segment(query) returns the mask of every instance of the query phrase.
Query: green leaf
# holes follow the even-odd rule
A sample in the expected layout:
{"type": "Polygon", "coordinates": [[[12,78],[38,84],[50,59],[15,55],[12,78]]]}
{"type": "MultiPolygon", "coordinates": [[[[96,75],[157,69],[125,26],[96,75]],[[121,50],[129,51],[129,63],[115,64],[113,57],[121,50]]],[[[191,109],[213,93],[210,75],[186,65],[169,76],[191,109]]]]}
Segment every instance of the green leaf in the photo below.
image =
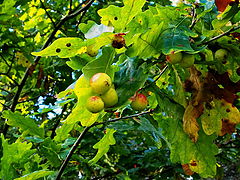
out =
{"type": "Polygon", "coordinates": [[[158,129],[154,127],[148,119],[141,117],[140,118],[140,122],[139,120],[140,126],[139,125],[138,129],[144,132],[150,136],[155,143],[155,146],[156,144],[157,148],[161,148],[162,144],[160,140],[165,138],[162,136],[161,130],[159,127],[158,129]]]}
{"type": "Polygon", "coordinates": [[[238,58],[240,55],[239,47],[240,48],[238,41],[234,40],[230,37],[225,36],[217,40],[217,43],[221,44],[221,48],[225,49],[229,52],[226,61],[226,63],[224,64],[218,61],[215,62],[215,65],[219,73],[229,72],[228,73],[231,80],[232,81],[236,83],[240,80],[240,76],[237,72],[239,67],[240,61],[240,59],[238,58]],[[230,42],[232,43],[229,43],[230,42]]]}
{"type": "Polygon", "coordinates": [[[90,62],[84,66],[82,70],[84,74],[84,77],[89,80],[94,74],[102,72],[103,73],[107,73],[112,79],[114,74],[113,70],[112,65],[115,54],[115,52],[114,48],[110,47],[106,47],[102,49],[102,55],[98,58],[97,59],[90,62]]]}
{"type": "Polygon", "coordinates": [[[173,67],[173,69],[175,76],[175,86],[174,88],[175,92],[174,96],[174,100],[180,104],[184,107],[188,106],[187,105],[185,94],[185,89],[184,91],[183,83],[180,77],[180,75],[177,70],[173,67]]]}
{"type": "Polygon", "coordinates": [[[109,24],[113,25],[115,32],[123,32],[125,27],[130,23],[130,22],[138,13],[142,12],[142,7],[144,6],[145,2],[145,0],[123,0],[124,6],[120,8],[121,7],[118,7],[111,5],[104,9],[99,10],[98,13],[102,18],[101,19],[101,23],[108,26],[109,24]]]}
{"type": "Polygon", "coordinates": [[[216,29],[220,29],[226,25],[235,15],[236,14],[239,12],[239,8],[237,3],[233,3],[235,4],[232,6],[228,6],[226,10],[221,14],[218,17],[218,19],[214,19],[212,22],[212,24],[215,30],[216,29]]]}
{"type": "Polygon", "coordinates": [[[168,29],[162,33],[159,40],[160,48],[164,54],[169,54],[174,51],[174,52],[185,51],[194,52],[190,44],[189,37],[190,36],[185,34],[188,34],[183,29],[179,28],[172,28],[168,29]]]}
{"type": "Polygon", "coordinates": [[[145,64],[139,65],[137,61],[139,60],[137,59],[132,59],[128,58],[125,62],[120,65],[120,70],[117,72],[115,74],[114,82],[117,93],[119,98],[118,103],[116,106],[120,106],[127,102],[130,97],[134,95],[136,91],[142,87],[147,79],[148,76],[149,75],[144,73],[145,64]]]}
{"type": "Polygon", "coordinates": [[[39,150],[41,154],[47,158],[49,162],[52,166],[57,167],[61,164],[61,162],[59,158],[59,155],[58,155],[60,151],[61,147],[62,146],[58,145],[53,141],[49,138],[46,138],[40,145],[39,150]]]}
{"type": "Polygon", "coordinates": [[[18,127],[24,131],[32,135],[36,135],[42,138],[44,137],[44,129],[39,127],[35,122],[35,120],[31,118],[22,116],[21,113],[17,112],[13,112],[9,110],[7,110],[3,112],[3,117],[9,120],[6,123],[10,126],[18,127]]]}
{"type": "Polygon", "coordinates": [[[19,178],[13,179],[16,180],[36,180],[43,177],[47,177],[46,176],[54,174],[54,171],[42,170],[38,170],[40,171],[35,171],[29,174],[27,174],[19,178]]]}
{"type": "Polygon", "coordinates": [[[161,46],[159,39],[161,34],[164,29],[163,28],[164,22],[159,23],[161,24],[156,24],[149,30],[146,33],[142,34],[139,33],[139,34],[134,35],[133,40],[134,38],[133,45],[127,50],[126,54],[130,57],[140,56],[139,57],[139,58],[146,59],[153,56],[153,57],[157,57],[160,55],[161,51],[162,50],[158,47],[162,47],[161,46]]]}
{"type": "Polygon", "coordinates": [[[116,142],[113,136],[113,134],[117,131],[113,129],[106,129],[106,133],[102,139],[92,147],[95,149],[98,149],[98,151],[94,158],[88,162],[91,164],[95,164],[103,155],[107,153],[110,147],[110,145],[114,145],[116,142]]]}
{"type": "Polygon", "coordinates": [[[4,20],[5,21],[11,17],[12,16],[8,16],[6,15],[11,15],[15,13],[16,10],[14,6],[16,4],[16,0],[3,0],[5,1],[1,2],[0,8],[0,12],[1,20],[4,20]]]}
{"type": "Polygon", "coordinates": [[[1,165],[0,175],[1,179],[7,180],[11,180],[15,177],[17,176],[15,167],[21,168],[22,169],[24,168],[24,164],[28,162],[30,158],[30,156],[34,154],[37,151],[35,150],[31,150],[32,146],[32,143],[23,142],[19,140],[12,144],[8,144],[8,141],[4,139],[4,138],[3,134],[1,137],[2,141],[3,155],[1,159],[1,162],[0,167],[1,165]],[[16,165],[14,167],[13,164],[15,164],[16,165]],[[16,166],[17,163],[18,166],[16,166]]]}
{"type": "Polygon", "coordinates": [[[205,178],[208,177],[214,177],[216,173],[216,161],[215,156],[218,152],[216,145],[212,143],[216,137],[214,136],[207,136],[201,129],[199,132],[199,138],[197,142],[193,143],[188,136],[183,130],[182,121],[184,110],[184,108],[178,104],[175,103],[165,96],[161,91],[154,88],[157,98],[161,112],[162,113],[155,113],[153,117],[159,124],[162,129],[162,133],[165,138],[168,145],[170,149],[171,153],[170,157],[173,162],[179,162],[182,164],[189,164],[191,170],[200,174],[200,176],[205,178]],[[196,163],[196,166],[190,164],[194,163],[192,162],[196,163]]]}
{"type": "Polygon", "coordinates": [[[32,55],[37,56],[57,56],[61,58],[66,58],[76,56],[74,55],[85,53],[87,49],[84,42],[79,38],[60,38],[56,40],[51,44],[51,45],[39,52],[32,52],[32,55]]]}
{"type": "Polygon", "coordinates": [[[88,23],[82,23],[79,25],[79,29],[83,32],[82,33],[86,34],[94,25],[97,25],[95,21],[90,20],[88,21],[86,22],[88,23]]]}

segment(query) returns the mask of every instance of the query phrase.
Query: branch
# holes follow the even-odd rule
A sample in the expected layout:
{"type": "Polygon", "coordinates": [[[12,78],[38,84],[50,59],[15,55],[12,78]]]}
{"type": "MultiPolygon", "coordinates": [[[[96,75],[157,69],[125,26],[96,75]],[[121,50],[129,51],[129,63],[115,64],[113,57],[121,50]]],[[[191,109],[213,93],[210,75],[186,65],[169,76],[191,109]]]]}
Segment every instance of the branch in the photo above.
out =
{"type": "MultiPolygon", "coordinates": [[[[82,12],[89,8],[94,1],[95,0],[90,0],[85,6],[81,8],[76,10],[72,13],[62,18],[56,26],[51,34],[41,49],[42,50],[49,46],[51,42],[54,38],[54,37],[57,32],[66,21],[76,16],[82,12]]],[[[29,75],[32,70],[31,68],[32,66],[25,71],[25,72],[24,76],[21,81],[20,85],[19,85],[16,93],[13,99],[13,102],[11,107],[11,111],[14,112],[16,107],[18,103],[18,100],[29,75]]],[[[41,56],[36,56],[34,60],[34,65],[38,64],[38,63],[41,58],[41,56]]],[[[5,123],[5,128],[4,126],[3,134],[6,135],[9,126],[5,123]]]]}
{"type": "Polygon", "coordinates": [[[72,0],[70,0],[69,4],[70,3],[69,7],[70,6],[69,10],[71,13],[72,9],[72,0]]]}
{"type": "Polygon", "coordinates": [[[136,114],[131,115],[118,118],[111,119],[109,120],[104,122],[96,123],[88,127],[85,127],[85,128],[79,136],[70,150],[66,158],[62,164],[60,168],[56,178],[55,180],[60,180],[61,176],[65,169],[69,161],[75,150],[76,150],[84,136],[88,131],[90,129],[95,126],[105,124],[114,122],[119,121],[125,119],[141,116],[145,114],[148,114],[154,111],[152,108],[151,110],[143,112],[136,114]]]}
{"type": "Polygon", "coordinates": [[[66,158],[62,164],[60,168],[56,178],[55,180],[60,180],[61,178],[61,176],[65,169],[71,157],[76,149],[80,143],[84,136],[88,131],[91,127],[90,125],[89,127],[85,127],[85,128],[79,136],[77,140],[76,140],[74,144],[70,150],[66,158]]]}
{"type": "Polygon", "coordinates": [[[227,31],[219,35],[212,38],[208,41],[202,43],[199,45],[204,45],[209,44],[209,43],[222,37],[229,34],[229,33],[234,31],[238,29],[240,29],[240,24],[239,26],[233,27],[231,28],[227,31]]]}

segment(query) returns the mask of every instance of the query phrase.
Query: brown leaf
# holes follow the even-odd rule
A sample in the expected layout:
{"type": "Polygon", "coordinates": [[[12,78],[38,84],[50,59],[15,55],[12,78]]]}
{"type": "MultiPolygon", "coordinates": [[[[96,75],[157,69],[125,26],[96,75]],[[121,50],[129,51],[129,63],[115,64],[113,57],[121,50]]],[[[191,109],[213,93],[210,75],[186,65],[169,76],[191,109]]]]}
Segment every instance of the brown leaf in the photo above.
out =
{"type": "Polygon", "coordinates": [[[185,174],[190,176],[194,174],[194,172],[190,169],[189,164],[182,164],[182,168],[183,168],[185,174]]]}
{"type": "Polygon", "coordinates": [[[223,12],[226,8],[231,2],[238,2],[234,0],[215,0],[215,3],[218,9],[218,11],[223,12]]]}
{"type": "Polygon", "coordinates": [[[231,133],[235,132],[235,128],[236,124],[234,123],[233,123],[227,119],[222,119],[222,128],[220,134],[219,132],[219,136],[222,136],[228,133],[229,134],[233,134],[231,133]]]}

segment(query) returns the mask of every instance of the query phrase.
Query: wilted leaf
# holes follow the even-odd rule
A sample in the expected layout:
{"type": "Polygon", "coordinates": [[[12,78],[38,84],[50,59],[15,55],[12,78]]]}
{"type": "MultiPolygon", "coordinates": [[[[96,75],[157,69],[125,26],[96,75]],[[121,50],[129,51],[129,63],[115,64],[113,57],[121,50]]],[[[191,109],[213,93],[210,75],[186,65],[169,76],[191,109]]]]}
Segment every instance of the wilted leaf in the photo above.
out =
{"type": "MultiPolygon", "coordinates": [[[[219,29],[225,26],[238,12],[239,11],[238,4],[234,4],[233,6],[230,6],[225,10],[226,6],[224,9],[225,11],[221,14],[218,16],[218,19],[214,19],[212,22],[212,26],[213,24],[214,29],[219,29]]],[[[230,0],[226,0],[224,1],[228,1],[230,0]]],[[[225,3],[221,4],[224,5],[224,4],[225,3]]]]}
{"type": "Polygon", "coordinates": [[[183,168],[185,174],[189,176],[193,175],[195,173],[190,169],[189,164],[182,164],[182,168],[183,168]]]}
{"type": "Polygon", "coordinates": [[[231,2],[235,0],[215,0],[215,3],[218,9],[218,11],[219,11],[223,12],[229,4],[231,2]]]}
{"type": "Polygon", "coordinates": [[[114,145],[116,142],[113,136],[113,134],[117,131],[113,129],[106,129],[106,133],[102,139],[92,147],[95,149],[98,149],[98,151],[94,158],[88,162],[91,164],[95,164],[103,155],[107,153],[110,147],[110,145],[114,145]]]}
{"type": "Polygon", "coordinates": [[[197,142],[198,138],[199,125],[198,124],[197,119],[202,113],[203,109],[200,104],[200,106],[194,106],[190,103],[186,108],[184,113],[183,120],[183,126],[184,130],[190,137],[193,142],[197,142]]]}
{"type": "Polygon", "coordinates": [[[210,105],[205,105],[204,113],[200,118],[204,132],[209,135],[213,134],[214,133],[218,134],[221,136],[225,135],[227,133],[232,134],[235,130],[235,126],[240,123],[240,115],[239,111],[236,107],[222,99],[223,100],[213,100],[210,105]]]}
{"type": "Polygon", "coordinates": [[[20,114],[22,113],[17,112],[13,112],[9,110],[5,110],[3,113],[3,117],[7,119],[6,123],[11,126],[18,127],[24,131],[32,135],[36,135],[42,137],[44,137],[44,129],[38,126],[35,122],[35,120],[29,117],[25,117],[20,114]]]}
{"type": "Polygon", "coordinates": [[[199,132],[199,137],[196,143],[192,142],[186,133],[184,132],[182,124],[182,120],[184,113],[184,108],[180,105],[168,98],[169,97],[158,88],[154,86],[151,90],[155,93],[159,104],[160,113],[154,113],[153,117],[159,124],[162,129],[162,133],[170,149],[171,153],[170,157],[173,162],[179,162],[182,164],[189,164],[193,160],[198,161],[198,169],[190,167],[191,170],[198,173],[203,177],[211,177],[215,176],[216,172],[216,161],[215,156],[218,152],[216,145],[212,143],[216,137],[214,136],[207,136],[201,129],[199,132]]]}

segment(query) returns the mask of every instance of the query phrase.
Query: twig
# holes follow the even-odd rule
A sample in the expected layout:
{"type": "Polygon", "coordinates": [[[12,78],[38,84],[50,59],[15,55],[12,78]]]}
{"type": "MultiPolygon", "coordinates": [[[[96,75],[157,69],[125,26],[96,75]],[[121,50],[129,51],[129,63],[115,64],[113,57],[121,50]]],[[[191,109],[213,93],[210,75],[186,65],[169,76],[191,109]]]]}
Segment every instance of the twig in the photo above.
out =
{"type": "Polygon", "coordinates": [[[192,30],[198,20],[197,17],[197,15],[195,7],[193,7],[192,10],[192,18],[193,16],[191,24],[189,28],[192,30]]]}
{"type": "Polygon", "coordinates": [[[227,31],[219,35],[212,38],[208,41],[202,43],[199,45],[204,45],[209,44],[209,43],[222,37],[229,34],[229,33],[234,31],[238,29],[240,29],[240,24],[239,26],[233,27],[231,28],[227,31]]]}
{"type": "Polygon", "coordinates": [[[145,89],[149,87],[153,84],[160,79],[160,78],[165,72],[168,68],[168,65],[166,65],[163,69],[155,80],[145,86],[146,87],[140,88],[142,89],[140,90],[145,89]]]}
{"type": "MultiPolygon", "coordinates": [[[[66,16],[62,18],[56,26],[51,34],[41,49],[42,50],[46,48],[51,42],[54,38],[54,37],[57,32],[66,21],[76,16],[82,12],[89,8],[94,1],[95,0],[91,0],[86,4],[87,5],[83,7],[74,11],[73,13],[66,16]]],[[[14,112],[16,107],[18,103],[18,100],[29,75],[29,74],[32,70],[30,66],[25,72],[24,76],[21,81],[20,85],[19,85],[16,93],[13,99],[13,102],[11,107],[11,111],[14,112]]],[[[38,64],[38,63],[41,58],[41,56],[36,56],[34,60],[34,65],[38,64]]],[[[4,126],[3,134],[6,135],[9,126],[5,123],[5,128],[4,126]]]]}
{"type": "Polygon", "coordinates": [[[3,56],[4,55],[0,54],[1,57],[4,61],[9,68],[10,66],[7,61],[3,56]]]}
{"type": "Polygon", "coordinates": [[[48,17],[51,21],[55,29],[56,25],[51,16],[47,11],[47,9],[42,1],[43,0],[40,0],[41,4],[43,7],[43,8],[45,11],[48,17]]]}
{"type": "Polygon", "coordinates": [[[65,169],[71,157],[78,146],[86,133],[87,133],[89,129],[98,125],[106,124],[118,121],[125,119],[127,119],[129,118],[141,116],[145,114],[148,114],[154,111],[154,109],[151,109],[151,110],[143,112],[136,114],[131,115],[118,118],[111,119],[109,120],[104,122],[96,123],[88,127],[85,127],[85,128],[79,136],[70,150],[66,158],[62,164],[60,168],[56,178],[55,180],[60,180],[61,176],[65,169]]]}
{"type": "Polygon", "coordinates": [[[139,113],[127,116],[117,118],[111,119],[107,121],[98,123],[96,123],[92,126],[103,125],[101,124],[106,124],[118,121],[125,119],[127,119],[140,116],[151,113],[155,110],[153,109],[148,110],[150,111],[146,111],[139,113]]]}
{"type": "Polygon", "coordinates": [[[79,19],[79,20],[76,25],[76,29],[78,29],[79,24],[81,23],[83,18],[87,11],[83,11],[85,12],[82,12],[82,14],[80,18],[79,19]]]}

